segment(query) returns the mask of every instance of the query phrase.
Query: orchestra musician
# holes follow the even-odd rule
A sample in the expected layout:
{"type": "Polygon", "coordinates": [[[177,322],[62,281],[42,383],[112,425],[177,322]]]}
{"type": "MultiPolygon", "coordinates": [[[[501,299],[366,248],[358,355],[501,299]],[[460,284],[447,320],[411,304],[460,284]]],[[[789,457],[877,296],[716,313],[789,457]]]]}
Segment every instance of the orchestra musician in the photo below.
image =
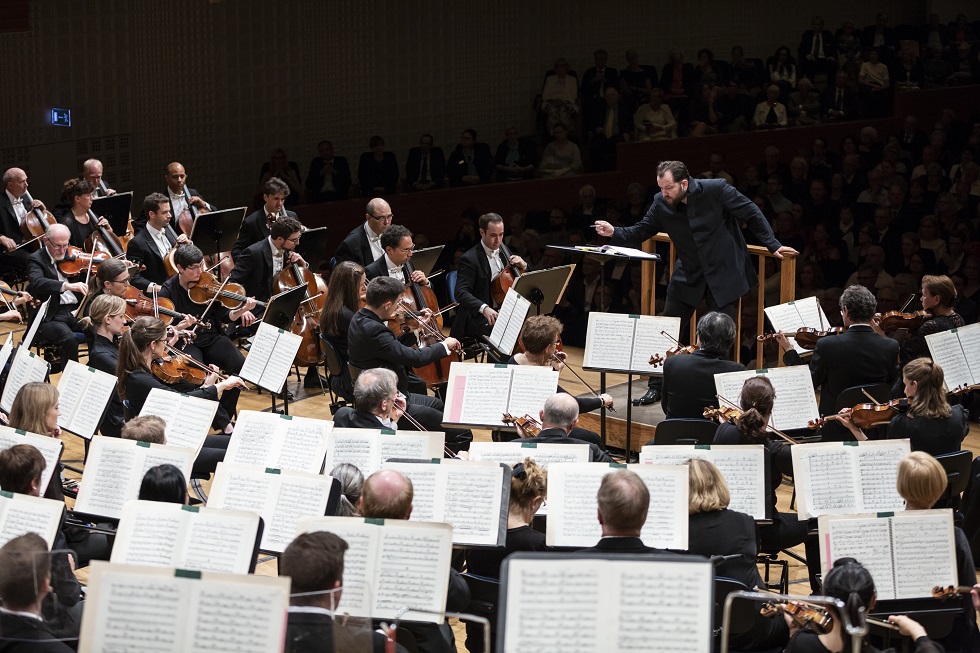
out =
{"type": "Polygon", "coordinates": [[[353,401],[353,386],[347,365],[349,360],[347,335],[351,320],[362,304],[362,299],[365,295],[367,283],[363,267],[352,261],[346,261],[339,264],[331,273],[329,290],[320,317],[320,334],[329,346],[333,346],[341,365],[342,373],[331,377],[331,389],[339,396],[348,401],[353,401]]]}
{"type": "Polygon", "coordinates": [[[373,198],[367,204],[364,224],[356,227],[349,233],[338,247],[333,257],[336,264],[346,261],[353,261],[364,267],[382,257],[385,252],[380,240],[381,235],[392,223],[393,215],[389,203],[382,198],[373,198]]]}
{"type": "MultiPolygon", "coordinates": [[[[174,260],[178,273],[166,281],[161,288],[158,296],[170,299],[174,306],[174,310],[183,314],[209,323],[208,327],[191,322],[196,334],[193,342],[183,344],[180,349],[195,359],[210,365],[216,365],[226,374],[239,374],[245,358],[231,340],[219,329],[223,322],[241,322],[245,327],[251,310],[257,306],[254,297],[249,297],[237,308],[229,310],[217,300],[211,303],[206,316],[204,311],[208,304],[198,304],[191,299],[189,292],[199,281],[203,272],[203,253],[192,243],[179,246],[174,254],[174,260]]],[[[231,384],[222,394],[220,403],[226,414],[219,412],[216,418],[216,427],[228,434],[234,429],[229,417],[236,414],[241,384],[231,384]]],[[[183,322],[178,328],[184,328],[183,322]]]]}
{"type": "Polygon", "coordinates": [[[127,245],[127,258],[140,263],[145,269],[134,271],[131,284],[143,292],[151,294],[154,290],[158,291],[169,276],[165,260],[167,256],[176,245],[190,242],[187,235],[175,230],[167,230],[172,223],[171,201],[162,193],[152,193],[144,198],[142,213],[146,220],[144,228],[138,229],[127,245]],[[177,235],[176,240],[171,240],[172,235],[177,235]]]}
{"type": "MultiPolygon", "coordinates": [[[[931,356],[926,340],[926,336],[964,326],[964,319],[954,310],[957,294],[954,282],[947,276],[926,275],[921,280],[921,302],[923,308],[929,315],[914,333],[910,333],[901,345],[900,352],[900,364],[904,365],[916,358],[931,356]]],[[[875,330],[881,333],[877,320],[870,323],[875,330]]]]}
{"type": "MultiPolygon", "coordinates": [[[[187,198],[185,194],[187,176],[184,166],[178,162],[172,162],[167,167],[165,177],[167,187],[164,194],[168,199],[171,206],[172,226],[176,233],[181,233],[178,221],[182,213],[189,209],[187,198]]],[[[205,201],[197,190],[187,186],[186,190],[190,197],[190,204],[199,210],[212,211],[216,208],[205,201]]],[[[140,225],[133,225],[138,227],[145,223],[144,219],[140,218],[140,225]]]]}
{"type": "Polygon", "coordinates": [[[85,249],[85,241],[91,234],[96,232],[98,226],[109,227],[108,219],[100,216],[94,222],[89,215],[92,205],[94,188],[86,179],[78,178],[65,181],[62,193],[63,198],[70,204],[70,210],[61,218],[61,223],[68,227],[71,234],[70,239],[70,244],[81,249],[85,249]]]}
{"type": "Polygon", "coordinates": [[[606,474],[602,479],[597,494],[597,510],[602,536],[596,546],[579,550],[583,553],[633,554],[638,553],[665,553],[667,551],[646,546],[641,539],[641,532],[647,518],[650,499],[649,489],[637,473],[631,470],[619,469],[606,474]]]}
{"type": "MultiPolygon", "coordinates": [[[[122,334],[126,321],[126,305],[123,299],[113,294],[100,294],[89,304],[89,343],[88,366],[115,376],[118,363],[118,351],[115,342],[122,334]]],[[[99,430],[102,435],[120,438],[125,421],[124,408],[117,394],[113,392],[99,430]]]]}
{"type": "Polygon", "coordinates": [[[93,197],[104,196],[110,196],[116,194],[117,191],[111,188],[106,188],[104,192],[100,186],[103,178],[103,164],[98,159],[90,158],[83,163],[82,170],[82,177],[94,187],[93,197]]]}
{"type": "Polygon", "coordinates": [[[380,237],[380,243],[384,250],[384,254],[364,267],[368,281],[381,276],[389,276],[407,284],[411,281],[424,286],[429,285],[425,274],[420,270],[413,270],[410,278],[405,278],[405,266],[412,256],[414,245],[411,231],[401,225],[390,225],[380,237]]]}
{"type": "MultiPolygon", "coordinates": [[[[28,292],[42,303],[54,297],[42,324],[38,327],[37,334],[38,342],[55,343],[59,345],[60,365],[52,366],[51,373],[57,373],[68,360],[77,360],[79,342],[75,334],[82,332],[82,327],[73,313],[88,289],[84,281],[69,281],[58,267],[58,262],[64,260],[70,242],[70,232],[67,226],[59,223],[48,227],[42,240],[43,246],[28,257],[28,292]]],[[[36,311],[31,316],[31,322],[37,315],[36,311]]]]}
{"type": "MultiPolygon", "coordinates": [[[[235,265],[230,278],[232,282],[240,284],[244,287],[247,295],[263,302],[267,301],[272,295],[273,281],[286,265],[296,263],[307,268],[306,262],[295,250],[300,240],[302,229],[301,223],[294,217],[283,217],[272,224],[269,236],[246,247],[235,259],[235,265]]],[[[242,314],[241,319],[243,326],[248,326],[261,317],[261,311],[253,309],[242,314]]]]}
{"type": "Polygon", "coordinates": [[[289,185],[278,177],[272,177],[265,182],[263,196],[264,206],[245,217],[242,223],[237,240],[232,249],[231,255],[236,264],[241,253],[248,247],[253,244],[269,237],[271,225],[279,218],[287,216],[299,220],[296,213],[284,208],[285,199],[289,194],[289,185]]]}
{"type": "MultiPolygon", "coordinates": [[[[392,370],[381,367],[362,371],[355,382],[353,390],[354,403],[353,407],[347,406],[340,408],[334,416],[334,426],[341,428],[356,428],[397,430],[406,409],[405,398],[397,390],[398,377],[392,370]]],[[[410,424],[405,420],[405,427],[410,424]]]]}
{"type": "Polygon", "coordinates": [[[496,320],[498,307],[492,297],[492,284],[506,266],[513,265],[523,271],[527,269],[527,265],[521,257],[512,254],[503,243],[504,229],[503,217],[495,213],[486,213],[479,218],[480,241],[465,253],[457,262],[457,278],[454,295],[460,306],[451,329],[451,335],[458,338],[489,335],[496,320]]]}
{"type": "Polygon", "coordinates": [[[4,254],[0,258],[0,265],[5,269],[11,269],[22,272],[27,269],[27,260],[30,252],[27,248],[16,249],[24,240],[21,224],[29,211],[35,208],[45,210],[44,204],[36,199],[30,204],[25,197],[28,191],[28,177],[24,170],[14,167],[5,171],[2,178],[4,191],[0,196],[0,248],[4,254]]]}
{"type": "Polygon", "coordinates": [[[542,428],[537,436],[521,439],[521,443],[578,444],[588,444],[590,453],[589,462],[595,462],[612,463],[612,458],[594,441],[599,439],[597,434],[578,427],[579,408],[575,398],[566,392],[559,392],[545,400],[544,406],[539,412],[542,428]],[[595,437],[587,439],[576,435],[582,431],[595,437]]]}

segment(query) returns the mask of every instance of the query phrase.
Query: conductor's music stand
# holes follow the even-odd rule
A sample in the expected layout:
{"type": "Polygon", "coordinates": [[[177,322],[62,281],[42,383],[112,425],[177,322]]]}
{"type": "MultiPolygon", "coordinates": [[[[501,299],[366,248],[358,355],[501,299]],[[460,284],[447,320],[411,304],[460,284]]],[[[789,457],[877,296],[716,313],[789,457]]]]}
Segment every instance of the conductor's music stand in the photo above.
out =
{"type": "MultiPolygon", "coordinates": [[[[237,239],[238,232],[246,210],[245,206],[235,208],[199,213],[194,222],[190,238],[205,256],[212,255],[217,255],[224,251],[231,251],[237,239]]],[[[217,274],[220,276],[220,266],[217,274]]]]}
{"type": "MultiPolygon", "coordinates": [[[[306,294],[307,286],[303,284],[274,296],[269,300],[261,321],[277,328],[288,331],[306,294]]],[[[283,402],[282,413],[288,415],[289,392],[284,382],[281,392],[281,398],[283,402]]],[[[270,391],[273,414],[278,412],[276,405],[276,394],[270,391]]]]}
{"type": "Polygon", "coordinates": [[[536,315],[549,314],[560,300],[575,268],[575,263],[538,271],[526,272],[517,277],[512,287],[518,293],[529,300],[535,308],[536,315]]]}
{"type": "Polygon", "coordinates": [[[326,253],[327,232],[328,228],[324,226],[307,229],[301,232],[301,237],[299,242],[296,246],[295,251],[300,254],[307,263],[310,270],[315,272],[320,269],[320,265],[325,261],[329,261],[330,257],[326,253]]]}
{"type": "Polygon", "coordinates": [[[133,193],[127,192],[95,198],[92,204],[91,210],[97,216],[102,216],[106,218],[113,232],[120,237],[127,235],[132,203],[133,193]]]}

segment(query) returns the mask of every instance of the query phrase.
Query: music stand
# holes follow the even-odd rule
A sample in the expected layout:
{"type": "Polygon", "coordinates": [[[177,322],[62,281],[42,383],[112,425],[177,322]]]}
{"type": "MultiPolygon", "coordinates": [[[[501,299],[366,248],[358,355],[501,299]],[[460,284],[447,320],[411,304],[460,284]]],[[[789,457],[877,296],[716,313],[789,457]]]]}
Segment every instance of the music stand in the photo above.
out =
{"type": "Polygon", "coordinates": [[[301,232],[300,242],[296,245],[295,250],[307,263],[311,271],[317,271],[324,261],[329,261],[330,257],[326,252],[327,234],[327,226],[318,227],[307,229],[301,232]]]}
{"type": "Polygon", "coordinates": [[[133,196],[133,192],[127,192],[95,198],[91,208],[92,212],[97,216],[105,216],[113,232],[120,237],[127,235],[133,196]]]}
{"type": "Polygon", "coordinates": [[[231,251],[237,239],[238,233],[246,210],[245,206],[235,208],[199,213],[194,222],[190,238],[205,256],[214,255],[231,251]]]}
{"type": "MultiPolygon", "coordinates": [[[[261,321],[280,329],[288,331],[297,313],[307,291],[307,286],[303,284],[274,296],[268,302],[261,321]]],[[[284,382],[281,392],[281,398],[283,402],[283,414],[288,414],[289,392],[284,382]]],[[[274,414],[278,412],[276,405],[276,394],[270,391],[271,401],[271,410],[274,414]]]]}
{"type": "Polygon", "coordinates": [[[428,277],[431,274],[434,267],[442,253],[445,245],[438,245],[413,251],[412,258],[412,263],[415,269],[420,271],[428,277]]]}
{"type": "Polygon", "coordinates": [[[553,312],[555,306],[560,300],[575,268],[575,264],[570,264],[547,269],[523,273],[517,277],[512,287],[518,293],[529,300],[535,307],[537,315],[547,314],[553,312]]]}

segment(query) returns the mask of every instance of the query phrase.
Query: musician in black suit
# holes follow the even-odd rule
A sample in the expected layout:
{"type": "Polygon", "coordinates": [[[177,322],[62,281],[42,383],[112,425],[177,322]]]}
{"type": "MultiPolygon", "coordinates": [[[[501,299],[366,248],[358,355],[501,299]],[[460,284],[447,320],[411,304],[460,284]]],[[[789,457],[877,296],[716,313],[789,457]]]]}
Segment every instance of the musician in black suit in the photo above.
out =
{"type": "Polygon", "coordinates": [[[257,242],[269,237],[270,225],[277,219],[284,216],[298,219],[297,213],[284,208],[285,200],[289,193],[289,185],[277,177],[272,177],[265,182],[264,187],[263,199],[264,203],[263,207],[245,217],[240,228],[238,239],[232,249],[232,259],[237,263],[239,256],[244,249],[257,242]]]}
{"type": "MultiPolygon", "coordinates": [[[[837,397],[847,388],[858,385],[878,383],[894,384],[899,372],[899,345],[895,340],[876,333],[871,324],[876,310],[876,300],[871,291],[860,285],[852,285],[843,292],[839,301],[844,325],[847,329],[844,333],[819,339],[809,365],[814,386],[820,389],[819,412],[824,416],[836,413],[837,397]]],[[[777,340],[784,353],[783,360],[786,365],[801,365],[805,363],[781,331],[777,336],[777,340]]],[[[836,439],[844,439],[845,430],[829,423],[824,428],[824,440],[832,435],[836,439]]]]}
{"type": "Polygon", "coordinates": [[[0,269],[7,268],[23,271],[27,269],[27,259],[30,253],[28,248],[14,249],[25,240],[20,226],[29,210],[33,208],[45,209],[44,204],[37,199],[30,203],[25,198],[28,187],[28,178],[24,170],[17,168],[7,169],[2,177],[4,191],[0,196],[0,251],[4,252],[0,258],[0,269]]]}
{"type": "MultiPolygon", "coordinates": [[[[662,315],[682,317],[681,334],[686,332],[686,324],[698,304],[706,298],[710,310],[717,310],[735,318],[738,300],[758,281],[739,225],[744,222],[759,241],[778,258],[797,251],[778,242],[760,209],[750,200],[721,179],[699,180],[691,177],[681,161],[663,161],[658,165],[657,176],[660,190],[642,221],[630,227],[616,228],[606,221],[596,221],[596,231],[599,236],[612,236],[612,244],[638,243],[659,232],[667,232],[677,251],[677,260],[668,286],[666,302],[662,315]]],[[[655,402],[660,395],[655,376],[651,378],[650,390],[638,401],[645,405],[655,402]]]]}
{"type": "Polygon", "coordinates": [[[650,498],[649,491],[645,483],[635,472],[627,470],[617,470],[603,476],[597,495],[598,518],[602,528],[602,539],[593,547],[581,549],[581,553],[664,553],[666,551],[646,546],[642,541],[640,535],[647,518],[650,498]]]}
{"type": "Polygon", "coordinates": [[[381,236],[380,243],[384,250],[384,255],[364,267],[368,281],[383,276],[389,276],[405,283],[414,282],[423,286],[427,286],[429,282],[423,272],[410,267],[409,261],[412,257],[414,245],[411,231],[401,225],[392,225],[381,236]]]}
{"type": "MultiPolygon", "coordinates": [[[[272,225],[268,236],[248,246],[237,255],[234,268],[231,274],[231,282],[240,284],[244,287],[246,295],[266,303],[272,295],[273,282],[285,265],[296,263],[303,267],[307,267],[305,260],[294,250],[301,238],[302,224],[294,217],[280,217],[272,225]]],[[[252,317],[259,320],[263,311],[258,309],[251,311],[252,317]]]]}
{"type": "Polygon", "coordinates": [[[355,382],[353,391],[354,405],[340,408],[334,416],[335,426],[343,428],[387,429],[395,431],[401,428],[405,430],[419,430],[411,422],[410,418],[432,420],[433,416],[429,407],[416,403],[409,406],[404,396],[399,393],[397,387],[398,377],[392,370],[382,367],[362,371],[355,382]],[[407,412],[409,418],[404,417],[407,412]]]}
{"type": "Polygon", "coordinates": [[[427,190],[443,187],[446,171],[446,160],[442,148],[433,145],[434,141],[433,136],[428,133],[423,133],[419,142],[419,146],[410,149],[406,165],[405,190],[427,190]]]}
{"type": "Polygon", "coordinates": [[[610,463],[614,461],[593,439],[586,440],[580,433],[595,435],[597,441],[598,435],[584,429],[578,428],[579,409],[575,397],[567,393],[560,392],[548,398],[539,414],[542,428],[537,436],[521,439],[520,442],[567,444],[588,444],[590,453],[589,462],[599,462],[610,463]]]}
{"type": "MultiPolygon", "coordinates": [[[[214,206],[205,201],[197,190],[186,185],[187,176],[184,166],[178,162],[173,162],[167,166],[165,177],[167,187],[164,193],[170,201],[172,218],[171,224],[176,232],[180,234],[179,219],[182,213],[189,208],[187,198],[189,194],[191,204],[198,211],[203,210],[210,211],[217,210],[214,206]]],[[[145,218],[141,215],[134,223],[134,229],[145,224],[145,218]]]]}
{"type": "Polygon", "coordinates": [[[365,222],[352,230],[338,247],[333,257],[335,265],[345,261],[353,261],[364,267],[381,257],[384,253],[384,249],[380,243],[380,238],[383,233],[392,223],[393,215],[389,203],[381,198],[374,198],[368,202],[366,209],[365,222]]]}
{"type": "MultiPolygon", "coordinates": [[[[279,576],[291,578],[291,595],[287,621],[285,648],[286,653],[334,653],[334,616],[342,594],[344,562],[344,556],[348,543],[335,534],[323,531],[299,534],[287,547],[279,559],[279,576]]],[[[372,653],[385,653],[386,636],[376,631],[372,635],[372,653]]],[[[404,653],[406,649],[395,643],[395,652],[404,653]]]]}
{"type": "MultiPolygon", "coordinates": [[[[59,343],[61,367],[69,360],[77,360],[79,341],[74,334],[83,330],[78,320],[73,314],[88,288],[84,281],[71,281],[61,273],[56,264],[65,258],[70,239],[69,229],[65,225],[57,224],[48,227],[40,249],[28,257],[28,292],[36,299],[42,303],[53,297],[43,322],[36,331],[36,342],[59,343]]],[[[36,318],[36,312],[31,315],[31,322],[36,318]]],[[[60,367],[52,372],[60,371],[60,367]]]]}
{"type": "Polygon", "coordinates": [[[736,332],[735,322],[728,315],[718,312],[710,312],[702,317],[697,323],[697,336],[698,348],[693,353],[670,356],[663,365],[662,407],[667,418],[702,418],[705,407],[711,406],[718,407],[714,381],[714,374],[745,370],[744,365],[727,359],[731,354],[736,332]]]}
{"type": "Polygon", "coordinates": [[[480,241],[458,260],[455,295],[459,308],[450,333],[457,338],[489,335],[496,320],[499,306],[492,297],[492,284],[506,266],[512,265],[523,271],[527,269],[527,265],[522,258],[511,253],[503,242],[504,230],[503,218],[495,213],[486,213],[479,218],[480,241]]]}
{"type": "Polygon", "coordinates": [[[170,227],[172,218],[170,200],[161,193],[152,193],[145,198],[143,204],[143,214],[146,218],[145,228],[138,229],[127,245],[127,258],[146,266],[143,270],[134,270],[130,283],[144,293],[151,293],[154,289],[158,291],[169,277],[165,261],[166,256],[175,245],[189,242],[188,237],[182,233],[174,239],[175,231],[170,227]]]}
{"type": "Polygon", "coordinates": [[[315,203],[346,199],[352,182],[348,161],[343,157],[335,156],[332,141],[324,140],[317,144],[319,156],[312,158],[305,184],[309,201],[315,203]]]}

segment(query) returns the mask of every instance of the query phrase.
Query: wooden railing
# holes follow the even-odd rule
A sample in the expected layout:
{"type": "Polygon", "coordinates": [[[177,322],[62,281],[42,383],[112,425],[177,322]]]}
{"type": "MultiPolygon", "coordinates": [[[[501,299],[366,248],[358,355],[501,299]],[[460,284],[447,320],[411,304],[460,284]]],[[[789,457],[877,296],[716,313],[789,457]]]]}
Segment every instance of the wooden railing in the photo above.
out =
{"type": "MultiPolygon", "coordinates": [[[[775,258],[780,266],[780,304],[795,300],[796,256],[786,256],[780,260],[762,246],[747,245],[748,252],[757,258],[758,269],[757,316],[753,331],[757,335],[763,333],[765,315],[763,310],[765,306],[765,258],[775,258]]],[[[642,274],[642,289],[641,306],[644,314],[654,315],[656,304],[657,275],[656,262],[644,260],[642,274]]],[[[660,263],[667,266],[667,277],[672,273],[677,257],[675,247],[666,234],[658,233],[643,243],[644,252],[655,252],[655,242],[664,242],[670,245],[668,260],[660,263]]],[[[742,328],[742,305],[740,300],[738,314],[734,356],[736,361],[740,362],[740,347],[742,328]]],[[[696,339],[696,328],[697,314],[690,321],[690,343],[694,343],[696,339]]],[[[763,342],[757,342],[756,359],[763,362],[763,342]]]]}

